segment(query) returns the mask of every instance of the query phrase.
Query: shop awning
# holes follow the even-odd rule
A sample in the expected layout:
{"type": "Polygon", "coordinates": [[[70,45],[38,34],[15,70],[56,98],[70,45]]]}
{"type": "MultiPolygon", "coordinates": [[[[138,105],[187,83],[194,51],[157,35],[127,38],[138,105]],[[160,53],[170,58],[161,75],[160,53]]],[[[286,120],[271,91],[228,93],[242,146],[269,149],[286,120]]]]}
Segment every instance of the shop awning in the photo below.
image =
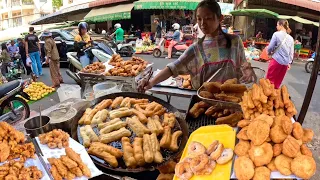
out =
{"type": "Polygon", "coordinates": [[[311,9],[316,11],[320,11],[320,2],[318,2],[314,0],[277,0],[277,1],[284,3],[293,5],[306,8],[311,9]]]}
{"type": "Polygon", "coordinates": [[[279,14],[269,10],[265,9],[239,9],[241,10],[236,10],[229,12],[234,16],[249,16],[253,17],[268,18],[276,18],[280,15],[279,14]]]}
{"type": "Polygon", "coordinates": [[[131,10],[132,10],[134,5],[132,4],[121,4],[123,5],[111,6],[113,7],[96,8],[91,10],[84,18],[87,21],[99,22],[112,20],[131,19],[131,10]]]}
{"type": "Polygon", "coordinates": [[[278,18],[281,19],[291,19],[297,22],[304,24],[311,24],[319,27],[319,23],[317,22],[311,21],[307,19],[302,18],[298,16],[291,16],[283,15],[279,15],[278,18]]]}
{"type": "Polygon", "coordinates": [[[151,9],[159,9],[178,10],[195,10],[198,4],[201,0],[141,0],[134,2],[134,7],[136,10],[151,9]]]}

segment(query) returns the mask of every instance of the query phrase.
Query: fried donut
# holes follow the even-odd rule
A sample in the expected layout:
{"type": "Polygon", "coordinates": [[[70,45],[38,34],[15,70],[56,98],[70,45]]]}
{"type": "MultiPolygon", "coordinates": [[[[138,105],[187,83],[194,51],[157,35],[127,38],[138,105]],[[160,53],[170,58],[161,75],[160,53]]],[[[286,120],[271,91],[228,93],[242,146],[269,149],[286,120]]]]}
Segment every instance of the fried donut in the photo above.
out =
{"type": "Polygon", "coordinates": [[[298,122],[294,122],[293,125],[292,135],[297,139],[302,139],[304,134],[304,132],[302,127],[300,123],[298,122]]]}
{"type": "Polygon", "coordinates": [[[234,167],[235,174],[238,179],[245,180],[249,180],[253,178],[254,174],[254,167],[253,163],[248,157],[244,156],[240,157],[235,160],[234,167]]]}
{"type": "Polygon", "coordinates": [[[237,138],[243,140],[249,140],[248,136],[247,135],[248,126],[247,126],[243,128],[242,128],[237,135],[237,138]]]}
{"type": "Polygon", "coordinates": [[[195,175],[210,175],[212,173],[216,166],[216,162],[214,160],[210,160],[209,158],[209,162],[205,165],[204,169],[195,173],[195,175]]]}
{"type": "Polygon", "coordinates": [[[289,135],[283,143],[282,152],[285,155],[292,158],[296,157],[297,154],[300,150],[300,146],[298,141],[293,137],[289,135]]]}
{"type": "Polygon", "coordinates": [[[265,143],[261,144],[263,145],[255,146],[253,144],[249,150],[249,155],[250,159],[254,162],[255,166],[260,166],[267,165],[271,161],[273,156],[273,152],[271,144],[265,142],[265,143]]]}
{"type": "Polygon", "coordinates": [[[206,154],[203,154],[199,155],[193,158],[192,159],[190,162],[191,169],[193,173],[199,172],[199,171],[203,170],[208,163],[209,162],[209,158],[206,154]]]}
{"type": "Polygon", "coordinates": [[[270,116],[265,114],[262,114],[258,116],[253,120],[261,120],[266,121],[269,125],[271,127],[274,121],[273,117],[270,116]]]}
{"type": "Polygon", "coordinates": [[[269,136],[270,131],[270,127],[268,123],[266,121],[260,120],[256,120],[252,122],[248,125],[248,127],[247,134],[248,138],[252,141],[255,146],[260,145],[264,142],[266,141],[266,140],[269,136]]]}
{"type": "Polygon", "coordinates": [[[293,127],[293,125],[291,119],[287,116],[283,116],[281,123],[281,125],[283,129],[284,132],[289,135],[291,134],[293,127]]]}
{"type": "Polygon", "coordinates": [[[219,142],[218,140],[215,140],[211,143],[213,144],[210,144],[206,151],[207,154],[209,155],[215,150],[216,146],[219,142]]]}
{"type": "Polygon", "coordinates": [[[247,155],[250,148],[250,144],[249,141],[240,140],[236,146],[235,147],[234,151],[237,156],[243,156],[247,155]]]}
{"type": "Polygon", "coordinates": [[[7,143],[3,142],[4,143],[0,143],[0,162],[2,162],[6,161],[9,156],[10,152],[10,148],[7,143]]]}
{"type": "Polygon", "coordinates": [[[301,145],[300,149],[302,154],[308,156],[312,157],[313,155],[311,150],[304,144],[302,145],[301,145]]]}
{"type": "Polygon", "coordinates": [[[220,157],[216,160],[217,164],[225,164],[231,160],[233,156],[233,154],[234,154],[232,149],[228,148],[224,149],[220,157]]]}
{"type": "Polygon", "coordinates": [[[179,163],[175,166],[175,174],[178,178],[186,180],[188,180],[192,178],[193,174],[192,170],[191,170],[189,162],[184,161],[179,163]]]}
{"type": "Polygon", "coordinates": [[[271,172],[267,167],[263,166],[259,167],[257,167],[256,166],[255,171],[254,175],[253,180],[266,180],[270,179],[271,172]]]}
{"type": "Polygon", "coordinates": [[[192,141],[188,147],[188,156],[190,157],[194,157],[198,155],[204,154],[206,151],[206,149],[201,143],[194,141],[193,142],[192,141]]]}
{"type": "Polygon", "coordinates": [[[272,159],[270,163],[268,164],[267,165],[268,168],[273,172],[273,171],[277,171],[277,169],[274,162],[275,159],[272,159]]]}
{"type": "Polygon", "coordinates": [[[308,128],[304,128],[303,131],[303,133],[304,131],[302,140],[304,143],[309,142],[312,140],[314,134],[313,130],[308,128]]]}
{"type": "Polygon", "coordinates": [[[273,149],[273,157],[275,157],[281,154],[282,152],[282,144],[274,144],[273,149]]]}
{"type": "Polygon", "coordinates": [[[315,174],[316,170],[316,164],[315,160],[311,157],[305,155],[301,155],[293,159],[291,163],[291,169],[294,175],[295,175],[300,178],[307,179],[309,179],[315,174]]]}
{"type": "Polygon", "coordinates": [[[214,150],[210,155],[211,159],[216,160],[220,157],[224,149],[224,145],[222,143],[218,143],[215,147],[214,150]]]}
{"type": "Polygon", "coordinates": [[[277,156],[274,161],[274,163],[276,167],[277,170],[283,175],[287,176],[292,174],[290,164],[291,166],[292,158],[286,156],[282,154],[278,156],[277,156]]]}
{"type": "Polygon", "coordinates": [[[271,140],[275,143],[279,143],[278,144],[283,142],[287,137],[288,135],[284,132],[282,127],[278,125],[277,125],[273,127],[272,127],[270,131],[270,136],[271,140]]]}
{"type": "Polygon", "coordinates": [[[250,120],[242,120],[238,122],[237,126],[241,128],[243,128],[249,125],[251,122],[250,120]]]}

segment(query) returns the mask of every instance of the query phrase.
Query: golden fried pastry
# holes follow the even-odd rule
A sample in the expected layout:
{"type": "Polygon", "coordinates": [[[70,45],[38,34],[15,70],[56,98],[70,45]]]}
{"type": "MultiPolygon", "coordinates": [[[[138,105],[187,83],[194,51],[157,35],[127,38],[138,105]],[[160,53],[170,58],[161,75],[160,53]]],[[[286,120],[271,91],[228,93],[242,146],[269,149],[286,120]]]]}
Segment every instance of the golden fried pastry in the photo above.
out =
{"type": "Polygon", "coordinates": [[[116,109],[119,105],[120,107],[120,105],[124,98],[121,96],[120,97],[116,97],[113,101],[111,105],[111,109],[116,109]]]}
{"type": "Polygon", "coordinates": [[[213,94],[215,93],[219,93],[221,90],[220,91],[221,83],[219,82],[204,82],[203,85],[205,89],[209,92],[213,94]]]}
{"type": "Polygon", "coordinates": [[[282,145],[284,144],[274,144],[273,147],[273,157],[275,157],[281,154],[282,152],[282,145]]]}
{"type": "Polygon", "coordinates": [[[241,84],[233,84],[225,83],[223,84],[222,84],[220,88],[221,90],[222,91],[227,92],[242,93],[246,91],[247,89],[247,87],[245,85],[241,84]]]}
{"type": "Polygon", "coordinates": [[[0,143],[0,162],[2,162],[6,161],[9,156],[10,152],[10,148],[7,143],[0,143]]]}
{"type": "Polygon", "coordinates": [[[83,123],[84,125],[84,120],[85,120],[92,110],[91,108],[87,108],[82,116],[79,121],[78,124],[82,125],[83,123]]]}
{"type": "Polygon", "coordinates": [[[265,142],[268,137],[269,137],[270,129],[269,124],[265,121],[260,120],[256,120],[254,121],[248,125],[247,135],[249,139],[253,142],[254,145],[260,145],[264,142],[265,142]]]}
{"type": "Polygon", "coordinates": [[[56,166],[59,173],[62,177],[66,178],[67,176],[68,169],[67,168],[62,162],[60,159],[54,158],[53,160],[53,164],[56,166]]]}
{"type": "Polygon", "coordinates": [[[78,164],[82,162],[80,155],[78,154],[72,149],[68,147],[66,147],[65,150],[67,156],[74,161],[78,163],[78,164]]]}
{"type": "Polygon", "coordinates": [[[76,176],[76,175],[69,171],[68,172],[66,179],[67,180],[72,180],[77,177],[76,176]]]}
{"type": "Polygon", "coordinates": [[[112,146],[107,145],[99,142],[93,142],[90,147],[94,147],[98,148],[101,151],[105,151],[114,156],[117,158],[119,158],[123,156],[123,152],[120,150],[112,146]]]}
{"type": "Polygon", "coordinates": [[[85,164],[81,161],[78,163],[79,168],[82,170],[83,175],[89,178],[91,177],[91,172],[87,165],[85,164]]]}
{"type": "Polygon", "coordinates": [[[287,87],[284,85],[282,85],[281,88],[281,92],[283,100],[284,105],[287,107],[289,104],[290,106],[290,101],[291,101],[289,97],[289,95],[287,87]]]}
{"type": "Polygon", "coordinates": [[[186,162],[185,161],[178,163],[175,168],[175,176],[176,176],[181,179],[191,179],[193,175],[193,171],[192,173],[190,162],[186,162]]]}
{"type": "Polygon", "coordinates": [[[157,163],[162,163],[163,161],[163,157],[160,151],[160,146],[159,142],[157,138],[157,135],[154,133],[153,132],[150,136],[152,150],[154,157],[154,162],[157,163]]]}
{"type": "Polygon", "coordinates": [[[238,179],[245,180],[249,180],[253,178],[254,174],[255,171],[253,162],[247,157],[245,156],[241,156],[235,160],[234,167],[235,174],[238,179]]]}
{"type": "Polygon", "coordinates": [[[69,169],[73,168],[78,166],[76,162],[71,159],[67,156],[66,155],[62,155],[60,158],[63,164],[69,169]]]}
{"type": "Polygon", "coordinates": [[[213,149],[214,149],[212,153],[210,154],[210,158],[214,160],[217,160],[222,154],[224,150],[224,146],[223,144],[219,142],[213,149]]]}
{"type": "Polygon", "coordinates": [[[275,158],[274,160],[273,158],[269,164],[267,164],[267,167],[272,171],[270,172],[277,171],[277,169],[274,162],[275,158]]]}
{"type": "Polygon", "coordinates": [[[85,127],[85,126],[81,127],[80,128],[80,135],[82,139],[83,143],[83,144],[85,147],[89,147],[91,143],[91,141],[88,135],[87,134],[85,127]]]}
{"type": "Polygon", "coordinates": [[[130,143],[130,139],[127,137],[122,137],[121,141],[124,154],[123,157],[125,163],[127,167],[131,168],[135,168],[137,166],[137,162],[135,158],[134,157],[134,153],[132,145],[130,143]]]}
{"type": "Polygon", "coordinates": [[[116,118],[107,122],[98,124],[98,129],[100,129],[100,130],[107,126],[112,125],[116,123],[121,121],[121,119],[120,118],[116,118]]]}
{"type": "Polygon", "coordinates": [[[272,126],[274,120],[272,119],[274,118],[265,114],[262,114],[258,116],[253,120],[263,120],[267,122],[270,127],[272,126]]]}
{"type": "Polygon", "coordinates": [[[206,149],[201,143],[194,141],[192,141],[188,147],[188,157],[190,157],[191,158],[196,156],[202,154],[206,153],[206,149]]]}
{"type": "Polygon", "coordinates": [[[235,126],[237,125],[238,121],[240,121],[243,117],[243,116],[242,112],[236,111],[238,112],[236,112],[224,117],[221,117],[217,118],[216,122],[214,123],[218,125],[219,124],[229,124],[229,125],[234,127],[235,126]]]}
{"type": "Polygon", "coordinates": [[[145,163],[143,152],[143,138],[137,137],[135,137],[132,145],[133,147],[134,157],[137,162],[138,167],[139,166],[143,166],[145,163]]]}
{"type": "Polygon", "coordinates": [[[214,140],[208,147],[206,150],[206,154],[209,155],[214,151],[216,150],[217,146],[219,143],[219,141],[218,140],[214,140]]]}
{"type": "Polygon", "coordinates": [[[83,175],[83,174],[80,168],[78,167],[73,168],[69,169],[69,171],[76,175],[78,177],[84,176],[83,175]]]}
{"type": "Polygon", "coordinates": [[[85,118],[83,122],[83,124],[88,125],[90,125],[92,120],[94,116],[99,110],[100,109],[91,109],[93,110],[89,111],[85,118]]]}
{"type": "Polygon", "coordinates": [[[138,117],[138,118],[141,122],[142,123],[146,123],[148,119],[147,119],[146,115],[139,111],[135,109],[131,109],[131,110],[134,115],[138,117]]]}
{"type": "Polygon", "coordinates": [[[255,166],[260,166],[267,165],[272,160],[273,154],[272,145],[266,142],[261,145],[258,146],[252,145],[250,149],[249,150],[249,155],[250,159],[254,162],[255,166]]]}
{"type": "Polygon", "coordinates": [[[143,137],[143,151],[144,159],[146,163],[152,163],[154,159],[154,155],[152,149],[151,139],[150,135],[146,134],[144,134],[143,137]]]}
{"type": "Polygon", "coordinates": [[[91,124],[94,124],[92,125],[103,123],[105,121],[106,121],[107,118],[109,114],[108,110],[104,109],[103,109],[99,111],[93,116],[93,120],[92,118],[91,124]]]}
{"type": "Polygon", "coordinates": [[[215,99],[219,99],[218,100],[231,102],[238,103],[241,101],[241,98],[227,94],[223,92],[222,93],[216,94],[214,94],[215,99]]]}
{"type": "Polygon", "coordinates": [[[176,120],[176,118],[174,114],[172,113],[166,113],[165,112],[163,121],[162,126],[170,126],[168,127],[173,128],[175,124],[176,120]]]}
{"type": "Polygon", "coordinates": [[[233,157],[234,154],[232,149],[231,148],[228,148],[224,149],[222,153],[218,159],[216,160],[217,164],[225,164],[229,162],[233,157]]]}
{"type": "Polygon", "coordinates": [[[295,122],[293,123],[293,127],[292,134],[294,138],[295,136],[295,138],[300,140],[301,139],[303,138],[304,132],[302,127],[300,123],[299,122],[295,122]]]}
{"type": "Polygon", "coordinates": [[[41,144],[47,144],[49,148],[53,149],[54,148],[60,148],[65,147],[69,145],[69,134],[65,132],[60,129],[55,129],[51,131],[50,132],[39,135],[39,139],[41,144]]]}
{"type": "Polygon", "coordinates": [[[306,143],[311,141],[313,137],[314,133],[312,129],[307,128],[303,128],[303,132],[304,132],[302,139],[303,142],[306,143]]]}
{"type": "Polygon", "coordinates": [[[125,97],[127,98],[124,98],[120,104],[120,107],[124,107],[129,108],[131,107],[131,98],[129,97],[125,97]]]}
{"type": "Polygon", "coordinates": [[[259,80],[259,84],[261,85],[263,91],[266,96],[270,96],[272,93],[274,88],[270,82],[269,79],[266,79],[262,78],[259,80]]]}
{"type": "Polygon", "coordinates": [[[193,157],[190,161],[190,165],[192,172],[196,175],[198,174],[196,173],[204,169],[206,165],[206,163],[207,165],[210,159],[206,154],[200,154],[200,155],[193,157]]]}
{"type": "Polygon", "coordinates": [[[288,135],[284,132],[282,127],[277,125],[273,127],[272,127],[270,131],[270,136],[271,140],[275,143],[279,143],[278,144],[283,142],[287,137],[288,135]]]}
{"type": "Polygon", "coordinates": [[[215,106],[212,106],[210,107],[205,111],[205,115],[210,116],[214,114],[215,111],[216,113],[217,109],[215,106]]]}
{"type": "Polygon", "coordinates": [[[234,151],[237,156],[243,156],[247,155],[250,148],[250,144],[249,141],[241,140],[240,139],[238,143],[235,147],[234,151]]]}
{"type": "Polygon", "coordinates": [[[277,156],[274,161],[274,163],[276,167],[277,170],[283,175],[287,176],[292,174],[291,167],[290,167],[292,160],[293,159],[282,154],[278,156],[277,156]]]}
{"type": "Polygon", "coordinates": [[[214,97],[214,95],[208,91],[202,91],[199,93],[199,97],[200,96],[204,98],[213,99],[214,97]]]}
{"type": "Polygon", "coordinates": [[[182,135],[182,131],[176,131],[172,134],[171,138],[171,142],[169,147],[169,151],[170,149],[173,153],[174,152],[178,151],[179,148],[178,143],[178,138],[182,135]]]}
{"type": "Polygon", "coordinates": [[[91,126],[89,125],[85,125],[85,129],[86,133],[90,139],[91,142],[95,142],[99,141],[99,139],[95,132],[93,130],[91,126]]]}
{"type": "Polygon", "coordinates": [[[200,107],[200,103],[195,103],[191,109],[190,108],[189,113],[193,118],[197,118],[206,111],[205,110],[205,109],[200,107]]]}
{"type": "Polygon", "coordinates": [[[127,123],[122,121],[119,121],[111,125],[106,126],[98,132],[101,134],[106,134],[116,130],[118,130],[123,127],[126,127],[127,123]]]}
{"type": "Polygon", "coordinates": [[[100,135],[100,142],[107,144],[108,143],[119,140],[120,139],[123,137],[127,137],[131,136],[131,132],[125,128],[123,127],[116,131],[111,132],[107,134],[104,134],[100,135]]]}
{"type": "Polygon", "coordinates": [[[242,120],[238,122],[237,126],[241,128],[243,128],[249,125],[251,122],[250,120],[242,120]]]}
{"type": "Polygon", "coordinates": [[[293,174],[300,178],[307,179],[309,179],[315,174],[316,170],[316,163],[314,159],[312,157],[304,155],[302,155],[293,159],[291,163],[291,170],[293,174]]]}
{"type": "Polygon", "coordinates": [[[171,134],[171,128],[167,126],[165,127],[164,128],[164,132],[160,141],[160,147],[167,149],[169,149],[170,148],[172,135],[171,134]]]}
{"type": "Polygon", "coordinates": [[[135,116],[131,118],[128,117],[126,120],[127,123],[130,128],[138,137],[142,137],[145,133],[146,134],[150,133],[150,130],[141,123],[137,117],[138,116],[135,116]]]}
{"type": "Polygon", "coordinates": [[[122,107],[124,108],[120,108],[115,110],[110,111],[109,114],[111,119],[126,117],[130,116],[134,113],[128,108],[126,107],[122,107]]]}
{"type": "Polygon", "coordinates": [[[300,146],[299,143],[295,138],[290,135],[289,135],[283,143],[282,149],[282,153],[287,156],[293,158],[294,156],[295,158],[297,154],[300,150],[300,146]]]}
{"type": "Polygon", "coordinates": [[[148,118],[147,127],[151,132],[152,133],[156,133],[157,135],[162,134],[164,130],[160,122],[160,120],[159,116],[155,115],[157,116],[152,117],[152,118],[150,117],[148,118]]]}
{"type": "Polygon", "coordinates": [[[248,126],[247,126],[243,128],[242,128],[237,135],[237,138],[243,140],[249,140],[248,136],[247,135],[248,126]]]}
{"type": "Polygon", "coordinates": [[[308,156],[312,157],[313,156],[312,151],[305,145],[307,144],[302,144],[304,145],[301,145],[300,149],[302,154],[308,156]]]}
{"type": "Polygon", "coordinates": [[[224,82],[223,84],[238,84],[238,79],[236,78],[232,78],[234,79],[229,79],[224,82]]]}
{"type": "Polygon", "coordinates": [[[283,116],[281,124],[282,127],[284,132],[289,135],[291,134],[293,127],[292,123],[289,117],[287,116],[283,116]]]}
{"type": "Polygon", "coordinates": [[[270,179],[271,173],[271,172],[267,167],[263,166],[259,167],[257,167],[256,166],[255,171],[254,175],[253,180],[266,180],[270,179]]]}
{"type": "Polygon", "coordinates": [[[52,164],[51,163],[51,167],[50,171],[54,179],[55,180],[62,180],[62,178],[58,171],[56,166],[52,164]]]}

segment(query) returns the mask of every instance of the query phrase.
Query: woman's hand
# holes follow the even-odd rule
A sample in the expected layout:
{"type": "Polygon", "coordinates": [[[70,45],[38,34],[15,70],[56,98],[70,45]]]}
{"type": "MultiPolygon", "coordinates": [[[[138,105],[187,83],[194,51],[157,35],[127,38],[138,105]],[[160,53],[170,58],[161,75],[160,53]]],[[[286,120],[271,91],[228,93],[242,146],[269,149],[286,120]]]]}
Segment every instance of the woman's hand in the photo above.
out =
{"type": "Polygon", "coordinates": [[[244,83],[248,83],[255,82],[257,81],[257,77],[254,72],[252,66],[251,68],[251,64],[246,62],[247,63],[244,63],[241,67],[242,75],[244,75],[240,78],[240,82],[244,83]]]}
{"type": "Polygon", "coordinates": [[[143,93],[148,90],[152,88],[154,86],[152,82],[152,80],[150,80],[144,79],[140,81],[138,85],[138,92],[143,93]]]}
{"type": "Polygon", "coordinates": [[[288,65],[288,70],[292,69],[291,68],[291,65],[289,63],[288,65]]]}

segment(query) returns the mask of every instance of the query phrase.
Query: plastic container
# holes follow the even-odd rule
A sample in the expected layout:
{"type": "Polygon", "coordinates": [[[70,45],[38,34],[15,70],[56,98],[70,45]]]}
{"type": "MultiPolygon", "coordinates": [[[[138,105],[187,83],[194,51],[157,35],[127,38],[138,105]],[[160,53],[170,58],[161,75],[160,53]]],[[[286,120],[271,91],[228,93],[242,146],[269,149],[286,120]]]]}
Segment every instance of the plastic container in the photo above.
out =
{"type": "Polygon", "coordinates": [[[73,98],[81,99],[81,87],[79,85],[75,85],[61,84],[61,87],[57,90],[58,96],[60,100],[60,102],[62,102],[68,99],[73,98]]]}
{"type": "Polygon", "coordinates": [[[109,94],[119,92],[121,92],[122,86],[123,85],[119,85],[118,87],[117,83],[113,82],[102,82],[104,83],[99,83],[93,86],[93,90],[95,98],[96,98],[109,94]]]}

